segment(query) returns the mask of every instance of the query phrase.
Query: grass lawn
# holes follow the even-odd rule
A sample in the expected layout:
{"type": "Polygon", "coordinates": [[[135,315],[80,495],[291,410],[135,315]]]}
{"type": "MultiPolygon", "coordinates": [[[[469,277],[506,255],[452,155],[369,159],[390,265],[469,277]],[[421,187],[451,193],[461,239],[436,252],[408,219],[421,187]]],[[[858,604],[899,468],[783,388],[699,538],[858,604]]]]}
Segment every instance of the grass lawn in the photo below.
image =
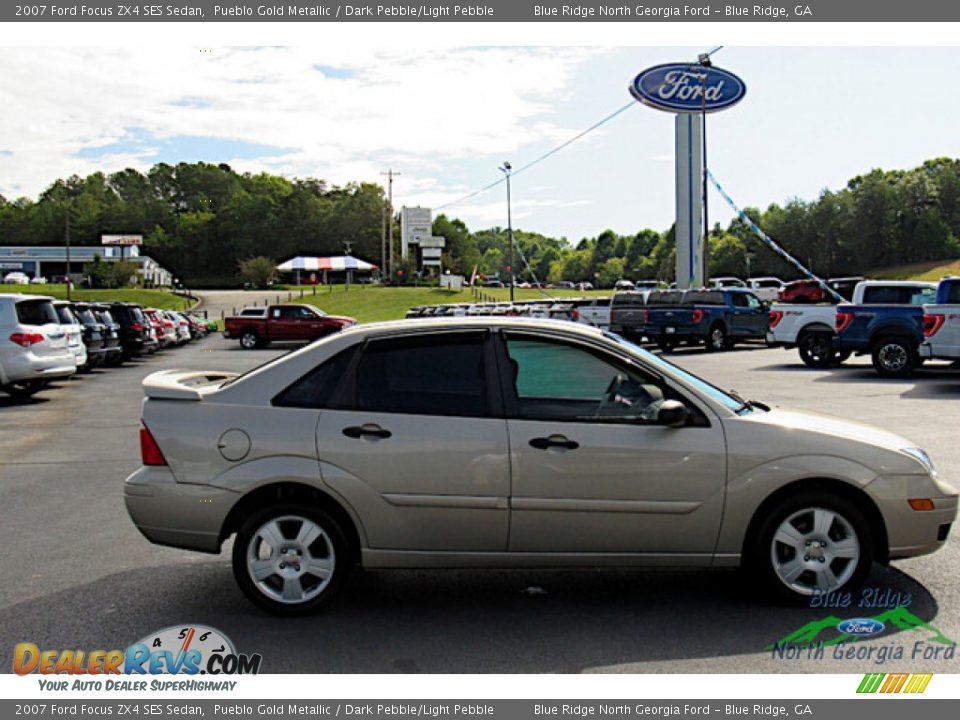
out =
{"type": "Polygon", "coordinates": [[[960,260],[939,260],[892,267],[864,273],[865,276],[879,279],[937,281],[948,275],[960,275],[960,260]]]}
{"type": "MultiPolygon", "coordinates": [[[[171,292],[159,290],[127,289],[95,290],[74,288],[71,293],[71,299],[81,301],[121,301],[138,303],[145,306],[163,309],[171,309],[182,310],[187,309],[194,302],[189,299],[173,295],[171,292]]],[[[9,293],[19,293],[51,296],[60,299],[66,299],[66,284],[48,284],[46,285],[0,285],[0,292],[9,293]]]]}
{"type": "MultiPolygon", "coordinates": [[[[301,288],[290,286],[287,292],[278,293],[282,301],[287,301],[287,295],[292,294],[291,302],[302,302],[314,305],[330,314],[351,316],[362,322],[402,319],[409,308],[422,305],[441,304],[479,301],[469,289],[460,292],[437,288],[385,287],[369,285],[333,286],[317,286],[314,296],[314,286],[303,286],[303,299],[299,294],[301,288]]],[[[593,295],[610,296],[612,291],[596,291],[584,293],[551,290],[546,292],[553,297],[593,295]]],[[[515,289],[516,300],[546,299],[539,290],[515,289]]],[[[509,300],[509,289],[482,289],[482,293],[488,298],[504,301],[509,300]]]]}

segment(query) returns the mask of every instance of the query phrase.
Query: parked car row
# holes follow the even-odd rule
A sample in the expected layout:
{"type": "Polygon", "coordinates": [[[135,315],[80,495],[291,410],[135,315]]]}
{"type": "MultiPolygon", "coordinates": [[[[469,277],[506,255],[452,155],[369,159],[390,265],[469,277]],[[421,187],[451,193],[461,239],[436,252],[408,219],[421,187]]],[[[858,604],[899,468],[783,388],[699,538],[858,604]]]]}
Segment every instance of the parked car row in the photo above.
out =
{"type": "Polygon", "coordinates": [[[481,303],[465,303],[418,306],[407,311],[405,318],[410,319],[449,317],[497,316],[504,317],[527,317],[573,321],[609,330],[611,298],[607,297],[586,297],[584,298],[563,298],[509,302],[481,303]]]}
{"type": "Polygon", "coordinates": [[[216,327],[215,323],[191,314],[143,307],[135,303],[115,302],[73,302],[35,295],[0,293],[0,390],[14,397],[29,397],[55,380],[68,378],[77,372],[85,372],[96,366],[117,365],[137,355],[185,343],[204,336],[216,327]]]}

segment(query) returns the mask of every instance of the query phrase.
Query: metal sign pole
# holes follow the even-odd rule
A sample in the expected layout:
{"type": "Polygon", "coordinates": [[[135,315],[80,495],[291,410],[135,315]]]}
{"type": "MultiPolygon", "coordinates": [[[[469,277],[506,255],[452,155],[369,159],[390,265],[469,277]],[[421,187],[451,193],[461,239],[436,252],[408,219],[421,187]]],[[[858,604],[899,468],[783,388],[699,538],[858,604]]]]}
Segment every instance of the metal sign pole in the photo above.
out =
{"type": "Polygon", "coordinates": [[[703,195],[702,190],[703,162],[702,128],[699,116],[691,113],[675,115],[676,221],[675,232],[676,248],[675,280],[678,289],[702,287],[704,280],[703,243],[703,195]]]}

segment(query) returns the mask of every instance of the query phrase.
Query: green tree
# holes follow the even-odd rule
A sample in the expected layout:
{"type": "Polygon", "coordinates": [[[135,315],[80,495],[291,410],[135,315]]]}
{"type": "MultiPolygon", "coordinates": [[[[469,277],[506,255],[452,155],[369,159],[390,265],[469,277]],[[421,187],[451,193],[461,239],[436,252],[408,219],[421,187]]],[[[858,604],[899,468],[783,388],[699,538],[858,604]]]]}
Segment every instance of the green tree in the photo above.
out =
{"type": "Polygon", "coordinates": [[[264,288],[268,286],[275,275],[275,266],[273,260],[264,256],[257,256],[238,262],[239,276],[242,282],[256,288],[264,288]]]}

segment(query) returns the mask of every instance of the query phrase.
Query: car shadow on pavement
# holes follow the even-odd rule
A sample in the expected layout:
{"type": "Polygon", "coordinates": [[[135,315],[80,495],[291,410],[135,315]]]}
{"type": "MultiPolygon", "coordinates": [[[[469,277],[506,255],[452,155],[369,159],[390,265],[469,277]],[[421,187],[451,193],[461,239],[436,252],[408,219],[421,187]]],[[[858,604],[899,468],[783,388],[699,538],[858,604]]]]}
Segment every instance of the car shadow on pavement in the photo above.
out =
{"type": "MultiPolygon", "coordinates": [[[[762,654],[770,658],[769,646],[805,626],[835,616],[843,619],[876,615],[883,609],[858,607],[859,593],[849,609],[788,607],[771,604],[752,589],[739,571],[407,571],[355,572],[341,597],[319,614],[288,619],[260,612],[245,599],[235,585],[229,564],[222,560],[176,563],[120,572],[88,584],[6,607],[0,620],[0,647],[28,641],[50,648],[122,648],[164,627],[196,623],[212,626],[232,639],[240,652],[262,653],[264,673],[373,673],[396,672],[453,673],[572,673],[640,663],[722,659],[725,672],[740,672],[735,656],[762,654]]],[[[876,566],[866,584],[908,600],[910,612],[925,623],[935,620],[938,603],[919,582],[895,569],[876,566]]],[[[770,660],[771,672],[822,672],[818,665],[800,667],[770,660]]],[[[889,644],[889,633],[876,642],[889,644]]]]}

